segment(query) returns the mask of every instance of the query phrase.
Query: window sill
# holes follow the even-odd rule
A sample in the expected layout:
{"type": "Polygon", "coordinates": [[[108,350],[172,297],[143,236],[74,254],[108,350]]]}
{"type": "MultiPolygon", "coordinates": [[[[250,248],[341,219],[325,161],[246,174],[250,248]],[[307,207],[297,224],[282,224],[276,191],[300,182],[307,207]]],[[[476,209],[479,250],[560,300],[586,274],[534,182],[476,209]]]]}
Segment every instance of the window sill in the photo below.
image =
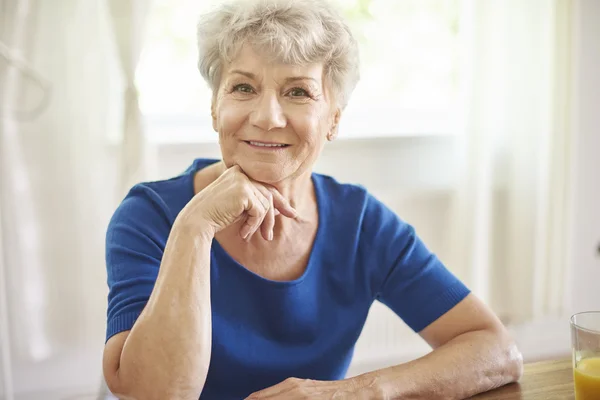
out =
{"type": "MultiPolygon", "coordinates": [[[[340,123],[338,141],[355,141],[400,138],[414,138],[458,136],[462,130],[458,128],[458,124],[448,118],[415,119],[403,118],[398,118],[392,113],[388,113],[384,116],[380,115],[349,115],[340,123]]],[[[162,117],[158,116],[150,116],[145,118],[146,136],[151,144],[160,146],[165,145],[208,144],[218,143],[218,137],[208,119],[188,115],[162,117]]]]}

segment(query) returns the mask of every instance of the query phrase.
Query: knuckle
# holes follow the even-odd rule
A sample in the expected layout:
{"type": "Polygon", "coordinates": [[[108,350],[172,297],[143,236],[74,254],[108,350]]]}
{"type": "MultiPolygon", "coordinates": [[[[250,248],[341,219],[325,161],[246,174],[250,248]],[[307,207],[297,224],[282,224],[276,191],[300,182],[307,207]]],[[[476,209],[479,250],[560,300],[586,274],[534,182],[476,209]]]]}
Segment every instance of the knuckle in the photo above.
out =
{"type": "Polygon", "coordinates": [[[247,183],[242,183],[242,184],[237,186],[237,189],[241,192],[239,193],[247,197],[250,197],[254,192],[251,184],[247,183]]]}
{"type": "Polygon", "coordinates": [[[228,172],[233,179],[236,180],[248,180],[245,174],[243,174],[242,170],[236,165],[235,165],[228,170],[228,172]]]}
{"type": "Polygon", "coordinates": [[[289,378],[290,380],[290,384],[294,386],[296,388],[300,388],[303,386],[303,382],[304,380],[297,378],[289,378]]]}
{"type": "Polygon", "coordinates": [[[224,175],[229,176],[236,176],[239,171],[240,170],[236,167],[238,166],[232,166],[224,171],[224,175]]]}
{"type": "Polygon", "coordinates": [[[263,197],[261,198],[261,202],[266,212],[269,208],[270,210],[270,202],[268,198],[263,197]]]}

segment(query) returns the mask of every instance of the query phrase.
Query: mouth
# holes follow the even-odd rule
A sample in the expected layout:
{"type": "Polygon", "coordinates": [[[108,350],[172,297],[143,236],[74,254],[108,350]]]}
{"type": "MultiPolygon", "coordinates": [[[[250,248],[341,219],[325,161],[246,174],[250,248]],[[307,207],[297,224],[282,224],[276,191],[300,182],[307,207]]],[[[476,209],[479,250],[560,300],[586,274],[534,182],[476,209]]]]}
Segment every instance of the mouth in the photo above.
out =
{"type": "Polygon", "coordinates": [[[289,144],[270,142],[252,141],[244,141],[245,143],[254,148],[256,148],[268,150],[278,150],[283,149],[290,146],[289,144]]]}

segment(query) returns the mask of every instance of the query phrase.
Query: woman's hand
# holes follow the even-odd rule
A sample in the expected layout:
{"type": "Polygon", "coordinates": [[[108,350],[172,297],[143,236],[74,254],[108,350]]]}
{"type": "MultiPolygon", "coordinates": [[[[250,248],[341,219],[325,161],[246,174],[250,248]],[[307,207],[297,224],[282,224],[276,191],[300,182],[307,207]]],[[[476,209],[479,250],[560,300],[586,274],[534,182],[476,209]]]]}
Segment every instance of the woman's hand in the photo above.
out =
{"type": "Polygon", "coordinates": [[[306,379],[289,378],[284,381],[276,385],[254,393],[249,396],[246,400],[259,400],[263,399],[280,400],[290,400],[311,399],[316,400],[347,399],[352,400],[376,398],[375,393],[368,387],[364,387],[361,385],[356,385],[352,378],[338,381],[322,381],[306,379]]]}
{"type": "Polygon", "coordinates": [[[262,236],[266,240],[272,240],[276,214],[280,214],[293,219],[297,216],[296,211],[282,195],[273,187],[249,179],[237,165],[228,169],[213,182],[194,196],[190,202],[179,215],[178,219],[185,221],[184,223],[200,224],[203,230],[209,229],[208,235],[213,236],[221,230],[239,221],[244,220],[239,233],[243,239],[249,240],[260,227],[262,236]]]}

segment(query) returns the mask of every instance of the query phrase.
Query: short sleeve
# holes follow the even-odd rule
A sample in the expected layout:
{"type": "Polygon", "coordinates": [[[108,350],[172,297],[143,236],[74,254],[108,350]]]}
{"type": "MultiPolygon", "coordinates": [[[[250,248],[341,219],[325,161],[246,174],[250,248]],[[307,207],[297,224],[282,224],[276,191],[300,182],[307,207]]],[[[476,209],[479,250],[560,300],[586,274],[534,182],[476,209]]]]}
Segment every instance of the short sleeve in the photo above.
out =
{"type": "Polygon", "coordinates": [[[469,289],[443,265],[441,261],[429,250],[416,234],[414,228],[400,219],[396,214],[373,196],[369,195],[363,223],[363,233],[370,242],[372,267],[375,275],[373,280],[376,299],[386,305],[416,332],[421,331],[452,308],[469,294],[469,289]]]}
{"type": "Polygon", "coordinates": [[[154,287],[171,224],[168,209],[162,202],[159,196],[151,189],[142,185],[137,185],[130,192],[115,212],[108,226],[106,238],[106,256],[107,282],[109,287],[107,317],[106,341],[119,332],[130,330],[146,305],[154,287]]]}

